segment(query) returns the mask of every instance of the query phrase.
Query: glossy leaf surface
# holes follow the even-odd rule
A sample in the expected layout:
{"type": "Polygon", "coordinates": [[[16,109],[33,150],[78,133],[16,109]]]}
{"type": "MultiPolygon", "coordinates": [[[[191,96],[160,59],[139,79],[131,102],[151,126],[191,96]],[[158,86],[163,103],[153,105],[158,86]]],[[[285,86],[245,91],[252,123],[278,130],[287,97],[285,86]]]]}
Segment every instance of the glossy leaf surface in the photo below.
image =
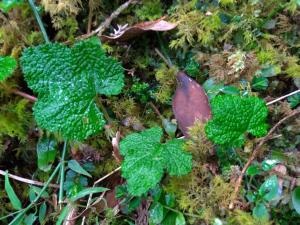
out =
{"type": "Polygon", "coordinates": [[[128,191],[133,195],[139,196],[144,193],[146,193],[149,189],[154,188],[161,179],[165,169],[172,175],[184,175],[191,171],[192,165],[192,155],[183,151],[182,148],[184,140],[174,139],[163,144],[159,143],[162,136],[162,129],[158,127],[148,129],[140,133],[134,133],[127,136],[121,141],[120,146],[121,153],[124,157],[124,161],[122,163],[122,176],[127,179],[128,187],[128,191]]]}
{"type": "Polygon", "coordinates": [[[244,144],[245,140],[245,134],[246,132],[250,133],[255,136],[261,137],[267,134],[267,130],[268,126],[265,122],[268,114],[268,110],[264,101],[256,97],[243,97],[232,95],[221,95],[214,98],[211,103],[212,107],[212,112],[213,116],[211,120],[206,124],[205,130],[207,137],[215,143],[226,146],[236,147],[240,147],[244,144]]]}
{"type": "Polygon", "coordinates": [[[114,95],[119,94],[124,84],[123,79],[124,78],[123,69],[114,59],[106,56],[97,37],[76,43],[72,48],[56,43],[46,44],[35,47],[25,49],[21,58],[21,65],[27,82],[30,88],[39,94],[38,99],[34,107],[34,112],[35,118],[39,126],[53,132],[61,132],[64,138],[72,140],[83,140],[89,136],[98,133],[102,128],[105,123],[102,113],[98,108],[94,100],[97,94],[114,95]]]}

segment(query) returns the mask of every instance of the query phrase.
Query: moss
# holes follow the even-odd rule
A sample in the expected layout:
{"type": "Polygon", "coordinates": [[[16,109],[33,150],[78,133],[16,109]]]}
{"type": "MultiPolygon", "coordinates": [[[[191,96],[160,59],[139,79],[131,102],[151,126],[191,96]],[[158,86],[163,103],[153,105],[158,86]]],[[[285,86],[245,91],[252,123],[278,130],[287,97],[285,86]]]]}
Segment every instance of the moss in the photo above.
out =
{"type": "Polygon", "coordinates": [[[229,218],[228,221],[228,225],[271,225],[272,223],[272,222],[255,219],[251,214],[240,210],[235,210],[229,218]]]}
{"type": "Polygon", "coordinates": [[[205,127],[200,121],[196,121],[194,125],[195,126],[190,127],[189,130],[190,139],[186,142],[185,149],[193,154],[193,159],[198,163],[203,163],[207,162],[207,161],[210,156],[210,152],[213,148],[213,144],[206,138],[204,127],[205,127]]]}
{"type": "Polygon", "coordinates": [[[28,127],[32,118],[31,113],[27,111],[27,106],[29,102],[26,100],[22,99],[22,100],[15,102],[11,102],[0,107],[1,114],[0,115],[0,137],[4,136],[2,135],[7,135],[11,137],[18,137],[21,141],[25,141],[27,139],[27,135],[28,127]]]}
{"type": "Polygon", "coordinates": [[[162,103],[166,103],[170,102],[172,96],[175,90],[176,86],[176,75],[177,71],[178,71],[176,67],[169,68],[164,64],[162,64],[156,71],[155,75],[156,79],[159,83],[159,85],[158,89],[155,94],[156,100],[162,103]]]}
{"type": "Polygon", "coordinates": [[[178,23],[177,38],[171,41],[170,46],[172,48],[176,48],[183,47],[186,45],[194,45],[198,42],[204,45],[211,45],[217,35],[218,31],[222,28],[222,23],[217,10],[212,9],[208,15],[200,11],[195,9],[196,1],[192,1],[188,3],[177,6],[172,15],[173,21],[178,23]]]}
{"type": "Polygon", "coordinates": [[[165,190],[168,192],[174,193],[178,202],[180,209],[189,213],[198,214],[207,222],[211,222],[213,218],[227,210],[233,196],[234,186],[230,183],[225,182],[220,176],[212,175],[206,167],[201,165],[195,165],[191,174],[187,176],[180,178],[171,178],[169,182],[165,187],[165,190]]]}
{"type": "Polygon", "coordinates": [[[146,20],[154,20],[160,18],[163,14],[163,6],[160,0],[142,0],[141,3],[141,7],[139,4],[139,6],[135,11],[135,13],[139,19],[143,21],[146,20]]]}

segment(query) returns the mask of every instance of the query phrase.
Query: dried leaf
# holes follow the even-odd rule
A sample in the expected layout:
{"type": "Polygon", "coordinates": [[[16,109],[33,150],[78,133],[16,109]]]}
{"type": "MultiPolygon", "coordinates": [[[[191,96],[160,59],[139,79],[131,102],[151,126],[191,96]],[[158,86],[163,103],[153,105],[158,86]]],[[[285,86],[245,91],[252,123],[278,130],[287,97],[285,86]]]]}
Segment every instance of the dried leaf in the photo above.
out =
{"type": "Polygon", "coordinates": [[[157,20],[139,23],[134,25],[130,27],[124,26],[118,26],[118,28],[114,33],[112,36],[101,35],[100,38],[102,42],[109,41],[125,41],[137,36],[138,36],[145,32],[150,31],[168,31],[173,29],[178,25],[175,23],[171,23],[164,20],[164,17],[161,18],[157,20]]]}
{"type": "Polygon", "coordinates": [[[177,118],[178,124],[180,129],[187,138],[188,136],[188,127],[191,127],[197,119],[204,123],[211,118],[211,111],[207,96],[203,88],[195,81],[189,77],[183,72],[178,72],[177,77],[177,83],[178,81],[177,88],[175,94],[173,98],[173,110],[176,120],[177,118]]]}

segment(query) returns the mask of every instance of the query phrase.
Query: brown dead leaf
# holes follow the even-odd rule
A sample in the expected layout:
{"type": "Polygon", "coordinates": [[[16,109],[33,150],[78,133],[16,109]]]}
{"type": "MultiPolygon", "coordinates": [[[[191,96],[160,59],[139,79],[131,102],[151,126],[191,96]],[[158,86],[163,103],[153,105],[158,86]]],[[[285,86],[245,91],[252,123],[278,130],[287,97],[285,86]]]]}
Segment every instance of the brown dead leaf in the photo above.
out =
{"type": "Polygon", "coordinates": [[[119,164],[122,162],[123,158],[120,153],[119,147],[120,139],[120,133],[121,132],[117,131],[116,136],[112,138],[113,154],[113,156],[119,164]]]}
{"type": "Polygon", "coordinates": [[[177,88],[175,94],[173,98],[173,110],[175,117],[177,121],[180,129],[187,138],[188,136],[188,127],[191,127],[197,119],[203,123],[204,123],[211,118],[211,111],[209,103],[208,98],[203,88],[195,81],[189,77],[183,72],[178,72],[177,76],[177,88]]]}
{"type": "Polygon", "coordinates": [[[100,38],[102,42],[109,41],[126,41],[132,38],[140,35],[148,31],[157,31],[161,32],[164,31],[168,31],[173,29],[178,25],[175,23],[171,23],[164,20],[165,17],[163,17],[157,20],[139,23],[134,25],[130,27],[124,26],[118,26],[118,29],[115,30],[114,34],[111,35],[113,36],[101,35],[100,38]]]}

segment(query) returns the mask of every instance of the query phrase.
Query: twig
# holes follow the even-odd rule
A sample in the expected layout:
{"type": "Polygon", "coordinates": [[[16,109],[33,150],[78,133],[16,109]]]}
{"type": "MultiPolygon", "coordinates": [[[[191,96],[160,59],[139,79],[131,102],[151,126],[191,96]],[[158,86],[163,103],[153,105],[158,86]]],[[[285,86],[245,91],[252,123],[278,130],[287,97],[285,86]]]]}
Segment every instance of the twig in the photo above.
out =
{"type": "Polygon", "coordinates": [[[137,0],[128,0],[128,1],[118,7],[105,21],[103,21],[97,29],[91,32],[84,35],[80,36],[75,39],[79,40],[86,39],[92,36],[96,35],[101,36],[105,29],[109,27],[113,19],[117,18],[121,12],[128,8],[130,4],[133,4],[139,1],[137,0]]]}
{"type": "Polygon", "coordinates": [[[153,103],[154,102],[149,102],[149,104],[154,111],[160,118],[160,119],[164,119],[164,118],[161,114],[157,108],[153,103]]]}
{"type": "Polygon", "coordinates": [[[88,20],[87,29],[87,33],[88,35],[91,31],[92,24],[93,14],[92,0],[89,0],[89,9],[88,20]]]}
{"type": "MultiPolygon", "coordinates": [[[[272,133],[283,123],[287,120],[299,114],[300,114],[300,110],[294,110],[291,114],[285,117],[275,124],[275,126],[273,126],[265,137],[261,139],[261,140],[256,147],[252,153],[252,154],[245,165],[244,166],[236,182],[235,186],[234,195],[232,196],[237,196],[238,192],[239,192],[242,181],[245,174],[248,168],[259,153],[259,152],[261,148],[265,143],[267,141],[270,139],[272,133]]],[[[233,209],[234,206],[233,201],[228,208],[233,209]]]]}
{"type": "Polygon", "coordinates": [[[266,105],[270,105],[282,100],[283,99],[284,99],[290,96],[294,95],[298,93],[300,93],[300,89],[298,90],[297,90],[286,95],[280,97],[267,103],[266,105]]]}
{"type": "Polygon", "coordinates": [[[99,183],[110,176],[115,173],[121,169],[121,167],[119,167],[117,168],[111,172],[99,179],[94,183],[95,185],[99,183]]]}
{"type": "Polygon", "coordinates": [[[138,1],[133,0],[129,0],[120,6],[103,22],[101,24],[94,32],[99,36],[103,33],[105,29],[109,27],[113,19],[117,18],[121,12],[125,10],[131,4],[136,2],[138,1]]]}
{"type": "Polygon", "coordinates": [[[44,39],[46,43],[50,43],[50,41],[46,32],[46,30],[41,19],[39,14],[34,3],[34,0],[28,0],[29,2],[29,4],[34,14],[36,21],[37,21],[44,38],[44,39]]]}
{"type": "Polygon", "coordinates": [[[156,53],[160,56],[163,61],[167,64],[169,68],[172,68],[173,67],[172,63],[168,61],[166,57],[156,48],[155,49],[156,53]]]}
{"type": "MultiPolygon", "coordinates": [[[[8,173],[8,177],[9,177],[15,180],[25,183],[34,185],[39,186],[44,186],[45,184],[45,183],[33,180],[28,179],[18,176],[8,173]]],[[[55,184],[49,184],[49,187],[58,188],[59,188],[59,186],[55,184]]],[[[0,170],[0,175],[1,175],[5,176],[6,172],[2,170],[0,170]]]]}
{"type": "Polygon", "coordinates": [[[27,99],[30,101],[34,102],[38,100],[37,99],[35,96],[32,96],[28,94],[23,92],[16,89],[12,89],[11,92],[14,94],[18,95],[27,99]]]}

